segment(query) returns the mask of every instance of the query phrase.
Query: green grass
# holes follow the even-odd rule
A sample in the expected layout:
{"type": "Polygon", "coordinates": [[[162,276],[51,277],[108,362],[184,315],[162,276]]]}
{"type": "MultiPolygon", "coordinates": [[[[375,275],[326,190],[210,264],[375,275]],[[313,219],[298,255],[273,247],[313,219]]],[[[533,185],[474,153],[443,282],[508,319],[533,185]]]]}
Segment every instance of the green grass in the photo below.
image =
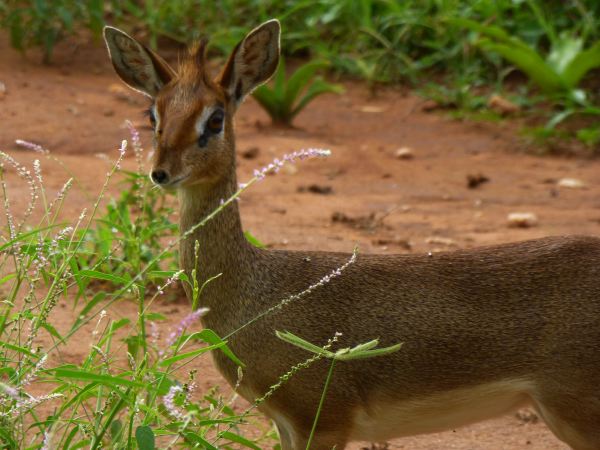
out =
{"type": "Polygon", "coordinates": [[[3,295],[0,313],[0,351],[2,379],[0,386],[0,442],[3,448],[17,449],[56,448],[163,448],[170,443],[178,447],[224,448],[233,442],[256,448],[273,439],[268,428],[252,442],[241,435],[238,424],[248,419],[233,412],[230,399],[225,398],[216,390],[196,394],[197,373],[181,369],[190,360],[211,351],[221,351],[240,364],[225,342],[210,330],[189,332],[203,311],[190,312],[166,339],[157,336],[166,317],[150,309],[171,283],[179,279],[190,282],[181,272],[175,270],[176,227],[167,220],[171,203],[163,192],[152,188],[144,175],[120,170],[121,156],[112,166],[94,203],[74,221],[62,221],[61,208],[68,199],[71,183],[54,199],[44,188],[42,163],[35,163],[33,173],[9,156],[1,152],[4,165],[16,169],[30,190],[30,203],[23,216],[13,217],[9,189],[2,170],[0,177],[7,224],[2,233],[0,285],[3,295]],[[137,317],[120,317],[113,307],[124,300],[138,305],[137,317]],[[73,343],[88,353],[77,363],[64,361],[63,352],[73,343]],[[73,310],[69,327],[55,325],[59,302],[73,310]],[[119,179],[123,195],[106,201],[108,185],[119,179]],[[168,245],[163,242],[167,236],[174,241],[168,245]]]}
{"type": "MultiPolygon", "coordinates": [[[[134,172],[121,169],[127,145],[124,140],[116,160],[111,164],[101,189],[77,218],[66,218],[62,210],[78,181],[70,177],[58,194],[47,192],[44,182],[45,161],[58,159],[40,146],[21,142],[22,146],[40,152],[42,161],[35,160],[32,170],[0,151],[0,187],[6,223],[0,234],[0,361],[0,447],[10,449],[134,448],[145,450],[157,448],[201,448],[212,449],[277,447],[275,432],[257,417],[256,408],[298,372],[320,358],[339,355],[329,350],[331,343],[312,357],[293,366],[243,412],[233,411],[234,398],[221,395],[218,385],[200,392],[196,387],[202,376],[189,363],[214,351],[222,352],[238,366],[241,378],[245,366],[227,345],[228,338],[261,318],[312,291],[315,285],[287,298],[223,338],[196,323],[206,311],[201,307],[203,286],[199,286],[194,273],[189,277],[178,269],[175,250],[180,242],[235,201],[244,191],[284,164],[309,157],[327,156],[329,152],[315,149],[294,152],[255,172],[254,177],[204,219],[181,236],[169,220],[174,202],[165,192],[152,186],[145,175],[144,156],[137,132],[131,126],[133,151],[139,167],[134,172]],[[168,318],[152,306],[167,301],[164,294],[176,281],[189,284],[192,295],[190,312],[177,323],[167,326],[168,318]],[[14,175],[6,182],[8,167],[29,187],[29,205],[15,217],[12,206],[14,175]],[[121,194],[114,198],[109,195],[111,185],[119,188],[121,194]],[[83,351],[77,358],[65,356],[83,351]],[[129,314],[123,303],[130,303],[129,314]]],[[[380,355],[373,341],[350,351],[340,350],[339,359],[348,359],[358,351],[380,355]]],[[[348,262],[316,283],[323,286],[356,260],[356,251],[348,262]]],[[[299,338],[286,336],[288,341],[301,342],[299,338]]]]}
{"type": "Polygon", "coordinates": [[[163,447],[170,443],[179,447],[221,448],[229,443],[246,443],[248,447],[259,448],[272,437],[268,428],[252,442],[239,433],[238,424],[248,419],[232,412],[231,399],[224,398],[218,391],[194,393],[197,377],[196,372],[180,369],[190,360],[210,351],[222,351],[236,362],[241,363],[218,336],[209,330],[191,333],[188,328],[197,321],[202,311],[191,312],[166,339],[156,337],[166,317],[150,309],[170,284],[180,279],[190,282],[175,266],[176,227],[168,221],[172,202],[148,183],[147,177],[120,169],[120,158],[110,169],[103,187],[90,208],[73,222],[62,222],[60,209],[68,199],[71,183],[55,198],[50,198],[44,187],[42,164],[36,163],[33,173],[3,152],[1,157],[5,165],[16,169],[30,189],[30,204],[22,218],[13,217],[10,205],[10,189],[0,172],[7,224],[2,236],[0,288],[4,298],[0,312],[0,350],[2,381],[0,388],[0,442],[3,448],[134,448],[147,449],[163,447]],[[60,330],[54,323],[60,301],[74,310],[71,326],[60,330]],[[80,363],[68,363],[60,355],[73,341],[82,349],[90,349],[80,363]],[[119,317],[112,308],[125,300],[138,305],[137,318],[119,317]],[[121,195],[104,203],[108,185],[120,179],[121,195]],[[38,206],[42,210],[38,222],[31,219],[38,206]],[[167,236],[174,242],[165,245],[167,236]]]}

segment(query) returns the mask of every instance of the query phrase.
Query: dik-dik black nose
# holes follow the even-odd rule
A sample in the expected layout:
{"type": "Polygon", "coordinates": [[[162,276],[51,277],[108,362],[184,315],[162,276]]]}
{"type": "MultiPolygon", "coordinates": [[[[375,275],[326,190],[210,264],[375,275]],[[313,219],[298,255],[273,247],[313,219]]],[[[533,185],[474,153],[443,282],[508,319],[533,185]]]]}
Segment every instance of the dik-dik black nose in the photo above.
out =
{"type": "Polygon", "coordinates": [[[166,171],[159,169],[155,170],[153,170],[150,175],[153,182],[157,184],[163,184],[167,182],[169,177],[166,171]]]}

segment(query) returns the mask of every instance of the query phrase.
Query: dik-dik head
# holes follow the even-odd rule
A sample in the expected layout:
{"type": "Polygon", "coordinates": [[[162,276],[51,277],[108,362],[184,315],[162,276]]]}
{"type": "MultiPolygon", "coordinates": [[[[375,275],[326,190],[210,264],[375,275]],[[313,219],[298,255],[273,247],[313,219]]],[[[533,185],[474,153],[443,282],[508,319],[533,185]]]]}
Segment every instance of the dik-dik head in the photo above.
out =
{"type": "Polygon", "coordinates": [[[155,155],[151,174],[152,181],[163,187],[174,188],[204,183],[209,185],[229,175],[235,164],[232,118],[244,98],[255,88],[269,79],[276,69],[279,59],[280,23],[276,20],[270,20],[252,31],[235,47],[220,75],[214,78],[210,76],[206,63],[206,41],[202,42],[192,48],[176,70],[172,69],[164,59],[120,30],[110,27],[104,28],[104,36],[113,66],[120,77],[127,85],[151,98],[152,102],[148,114],[154,130],[155,155]]]}

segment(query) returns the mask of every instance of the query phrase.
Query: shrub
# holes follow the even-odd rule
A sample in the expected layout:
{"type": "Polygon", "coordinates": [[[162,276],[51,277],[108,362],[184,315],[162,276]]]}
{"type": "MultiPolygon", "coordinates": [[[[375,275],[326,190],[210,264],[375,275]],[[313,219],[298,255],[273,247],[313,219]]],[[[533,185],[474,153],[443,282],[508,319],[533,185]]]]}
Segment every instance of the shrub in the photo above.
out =
{"type": "Polygon", "coordinates": [[[69,0],[45,1],[41,0],[29,1],[19,1],[13,0],[0,7],[0,25],[10,30],[11,44],[16,48],[22,51],[31,46],[38,46],[42,48],[44,62],[49,63],[54,47],[65,35],[73,32],[77,26],[84,24],[98,36],[103,26],[104,6],[104,0],[86,0],[73,2],[69,0]]]}
{"type": "Polygon", "coordinates": [[[272,84],[259,86],[252,95],[267,112],[274,123],[289,126],[295,117],[299,113],[315,98],[325,93],[340,93],[344,91],[341,86],[328,83],[321,78],[315,75],[318,70],[327,66],[325,62],[313,61],[298,68],[290,77],[286,78],[284,58],[282,58],[276,71],[272,84]]]}
{"type": "Polygon", "coordinates": [[[583,93],[577,89],[583,77],[591,70],[600,66],[600,40],[593,43],[588,49],[583,49],[584,39],[565,33],[556,36],[552,32],[551,47],[545,56],[519,38],[511,35],[500,27],[485,25],[466,19],[457,19],[452,22],[478,32],[485,36],[477,43],[485,50],[498,53],[516,66],[528,76],[544,93],[556,96],[567,97],[573,101],[580,102],[584,100],[583,93]]]}

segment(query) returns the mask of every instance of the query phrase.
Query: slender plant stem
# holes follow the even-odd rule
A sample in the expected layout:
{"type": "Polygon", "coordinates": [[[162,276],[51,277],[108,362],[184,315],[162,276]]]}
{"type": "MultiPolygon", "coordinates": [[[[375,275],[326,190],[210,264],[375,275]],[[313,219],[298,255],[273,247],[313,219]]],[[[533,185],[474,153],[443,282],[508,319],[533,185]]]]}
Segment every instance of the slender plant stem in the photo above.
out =
{"type": "Polygon", "coordinates": [[[313,425],[307,443],[306,450],[309,450],[316,428],[324,402],[326,395],[332,376],[336,360],[337,359],[333,358],[330,366],[323,390],[313,423],[313,425]]]}
{"type": "Polygon", "coordinates": [[[124,395],[123,394],[119,400],[113,408],[108,417],[104,425],[100,431],[100,433],[94,436],[90,445],[90,449],[94,450],[101,447],[102,440],[106,432],[112,423],[114,419],[117,414],[122,408],[125,402],[124,398],[128,397],[131,391],[131,388],[128,388],[124,395]]]}
{"type": "MultiPolygon", "coordinates": [[[[140,290],[138,304],[138,313],[139,329],[140,333],[143,352],[143,356],[147,354],[148,350],[146,339],[146,328],[145,319],[146,321],[144,300],[145,294],[145,286],[139,286],[138,289],[140,290]]],[[[134,359],[138,355],[133,355],[134,359]]]]}

